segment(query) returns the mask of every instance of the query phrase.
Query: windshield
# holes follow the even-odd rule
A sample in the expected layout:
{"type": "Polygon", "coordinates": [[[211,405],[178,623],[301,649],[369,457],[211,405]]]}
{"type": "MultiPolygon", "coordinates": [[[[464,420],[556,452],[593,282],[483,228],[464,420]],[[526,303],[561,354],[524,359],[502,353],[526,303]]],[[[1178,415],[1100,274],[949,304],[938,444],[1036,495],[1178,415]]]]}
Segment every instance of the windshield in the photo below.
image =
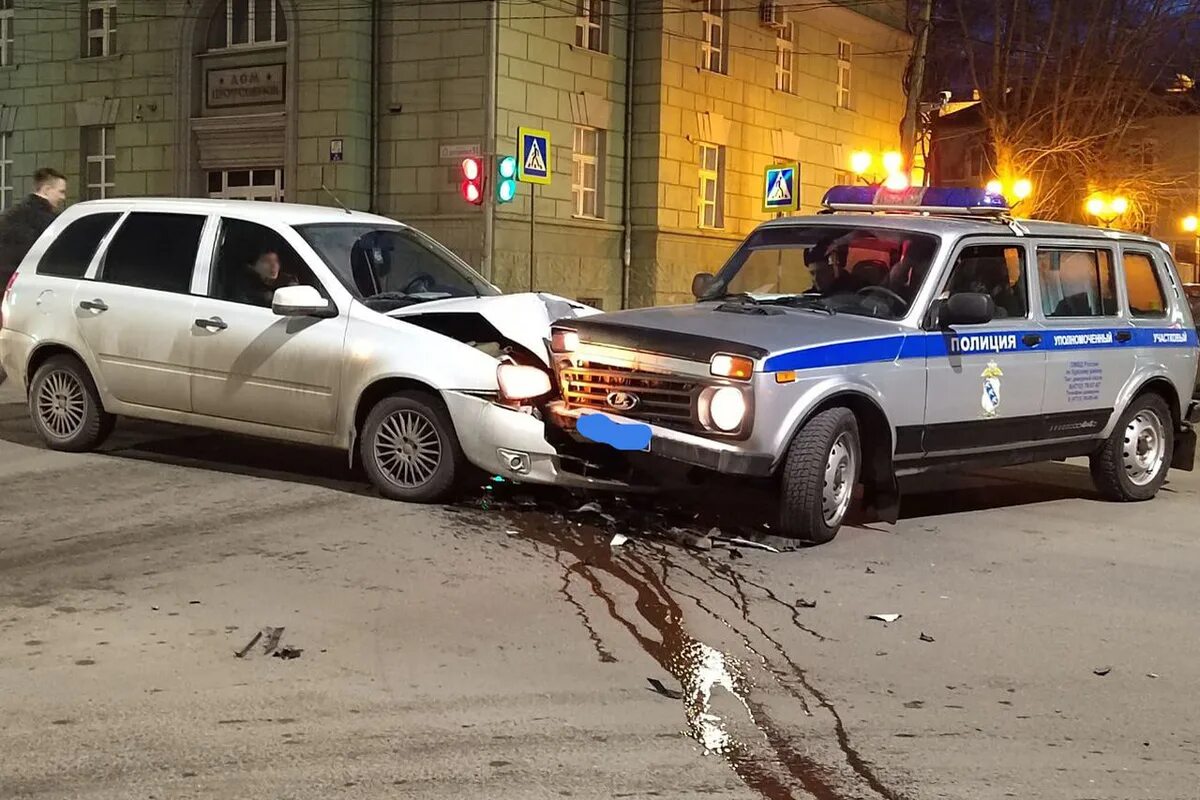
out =
{"type": "Polygon", "coordinates": [[[384,312],[421,302],[454,297],[472,297],[494,295],[499,293],[446,249],[428,237],[411,229],[359,223],[333,223],[297,226],[296,230],[314,249],[356,298],[375,310],[384,312]]]}
{"type": "Polygon", "coordinates": [[[750,236],[717,275],[703,299],[737,298],[747,303],[789,305],[832,313],[848,313],[893,319],[905,317],[930,268],[938,247],[938,238],[926,234],[860,226],[815,225],[763,228],[750,236]]]}

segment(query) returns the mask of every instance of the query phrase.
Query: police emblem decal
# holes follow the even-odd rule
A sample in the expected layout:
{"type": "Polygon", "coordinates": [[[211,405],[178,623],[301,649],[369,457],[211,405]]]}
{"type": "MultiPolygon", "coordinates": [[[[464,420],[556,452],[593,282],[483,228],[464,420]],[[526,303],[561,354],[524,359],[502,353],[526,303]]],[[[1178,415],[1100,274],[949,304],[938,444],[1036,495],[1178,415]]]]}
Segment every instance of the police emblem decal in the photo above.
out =
{"type": "Polygon", "coordinates": [[[1001,378],[1004,374],[994,360],[989,362],[981,375],[983,382],[981,402],[984,417],[996,417],[1000,404],[1001,378]]]}

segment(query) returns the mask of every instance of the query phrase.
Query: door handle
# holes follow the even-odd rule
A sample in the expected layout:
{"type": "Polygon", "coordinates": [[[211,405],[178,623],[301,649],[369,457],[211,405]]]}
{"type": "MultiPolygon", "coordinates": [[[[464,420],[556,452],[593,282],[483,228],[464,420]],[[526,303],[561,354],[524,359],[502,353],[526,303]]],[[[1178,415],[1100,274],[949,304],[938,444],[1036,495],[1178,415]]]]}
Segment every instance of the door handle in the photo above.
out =
{"type": "Polygon", "coordinates": [[[1123,330],[1116,333],[1116,340],[1123,343],[1128,342],[1132,339],[1132,333],[1129,331],[1125,331],[1123,330]]]}
{"type": "Polygon", "coordinates": [[[84,310],[102,312],[107,311],[109,307],[107,305],[103,300],[97,298],[97,299],[81,301],[79,307],[84,310]]]}
{"type": "Polygon", "coordinates": [[[224,330],[228,328],[228,324],[218,317],[207,318],[209,319],[198,318],[194,320],[195,326],[206,330],[224,330]]]}
{"type": "Polygon", "coordinates": [[[1024,335],[1022,341],[1028,347],[1035,347],[1042,343],[1042,336],[1038,334],[1029,333],[1024,335]]]}

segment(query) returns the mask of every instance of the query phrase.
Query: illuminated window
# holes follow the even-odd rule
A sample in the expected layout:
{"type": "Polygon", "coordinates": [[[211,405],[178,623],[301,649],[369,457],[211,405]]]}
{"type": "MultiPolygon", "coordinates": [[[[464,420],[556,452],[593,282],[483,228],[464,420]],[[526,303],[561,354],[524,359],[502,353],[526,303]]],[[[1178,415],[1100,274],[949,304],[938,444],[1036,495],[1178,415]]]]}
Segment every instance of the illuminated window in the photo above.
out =
{"type": "Polygon", "coordinates": [[[702,68],[715,73],[726,73],[728,69],[727,49],[726,0],[703,0],[702,16],[704,39],[701,46],[702,56],[702,68]]]}
{"type": "Polygon", "coordinates": [[[852,108],[851,70],[853,49],[851,42],[844,40],[839,40],[838,45],[837,76],[837,107],[848,109],[852,108]]]}
{"type": "Polygon", "coordinates": [[[574,131],[572,196],[575,216],[594,218],[603,218],[603,207],[602,203],[604,132],[590,127],[576,126],[574,131]]]}
{"type": "Polygon", "coordinates": [[[789,93],[793,93],[795,32],[794,24],[790,21],[786,21],[783,26],[777,29],[776,42],[775,89],[781,91],[789,93]]]}
{"type": "Polygon", "coordinates": [[[575,46],[589,50],[602,53],[607,51],[605,31],[605,22],[607,15],[607,0],[578,0],[577,9],[575,39],[575,46]]]}
{"type": "Polygon", "coordinates": [[[724,227],[724,146],[700,144],[699,193],[699,227],[718,229],[724,227]]]}

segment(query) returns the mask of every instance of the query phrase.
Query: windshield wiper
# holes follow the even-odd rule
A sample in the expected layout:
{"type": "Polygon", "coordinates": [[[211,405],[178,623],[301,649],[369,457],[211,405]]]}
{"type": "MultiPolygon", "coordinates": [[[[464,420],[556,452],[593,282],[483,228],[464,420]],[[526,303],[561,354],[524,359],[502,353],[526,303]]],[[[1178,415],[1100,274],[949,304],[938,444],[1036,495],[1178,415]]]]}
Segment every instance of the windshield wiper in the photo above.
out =
{"type": "Polygon", "coordinates": [[[781,298],[775,298],[765,302],[796,307],[808,310],[819,311],[831,316],[837,315],[837,310],[826,299],[811,295],[800,294],[781,298]]]}
{"type": "Polygon", "coordinates": [[[703,298],[704,301],[722,301],[742,303],[753,305],[761,305],[761,302],[751,294],[746,292],[737,292],[735,293],[727,293],[703,298]]]}

